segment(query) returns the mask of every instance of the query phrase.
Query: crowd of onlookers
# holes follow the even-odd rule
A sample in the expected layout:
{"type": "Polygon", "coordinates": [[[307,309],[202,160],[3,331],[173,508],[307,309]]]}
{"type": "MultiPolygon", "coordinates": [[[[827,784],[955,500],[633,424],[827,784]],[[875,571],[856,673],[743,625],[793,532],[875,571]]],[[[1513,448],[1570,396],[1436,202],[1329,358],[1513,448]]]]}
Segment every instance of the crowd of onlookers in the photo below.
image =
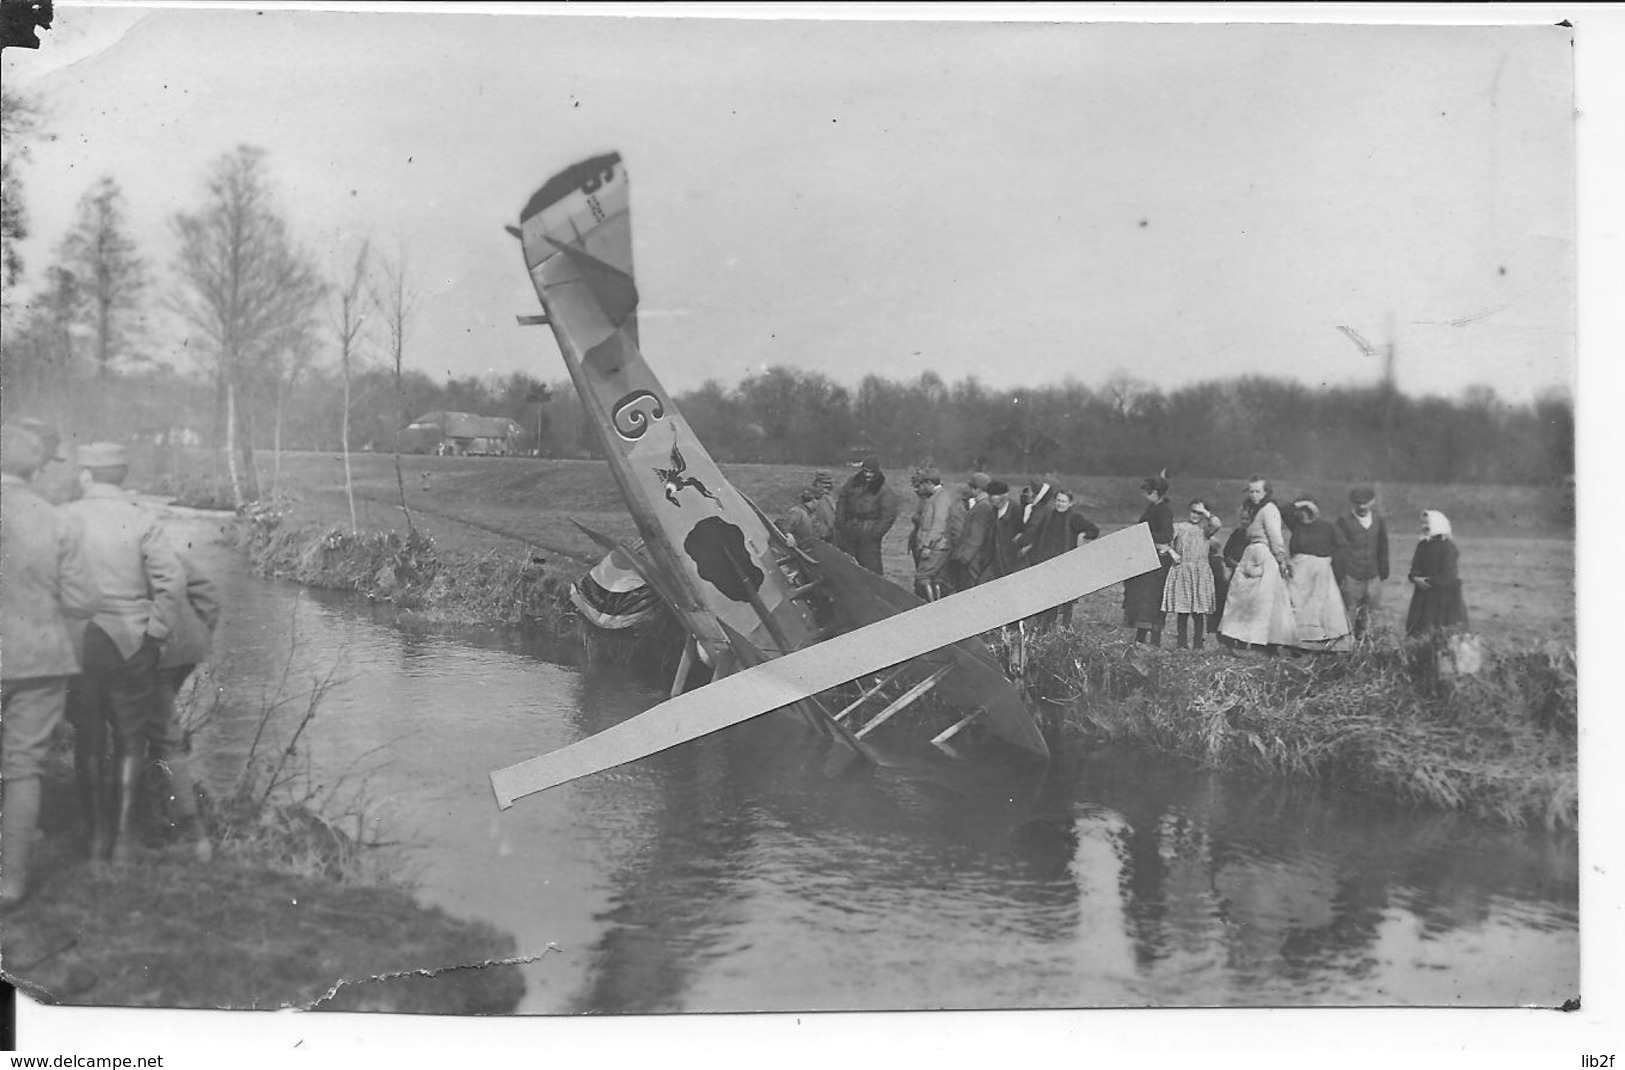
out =
{"type": "Polygon", "coordinates": [[[3,679],[3,708],[0,712],[3,806],[0,812],[0,910],[12,910],[26,899],[42,795],[41,780],[53,735],[64,719],[73,726],[75,778],[92,861],[128,862],[142,847],[133,827],[141,782],[154,761],[168,773],[171,814],[201,861],[209,860],[213,848],[200,819],[175,698],[190,670],[206,659],[219,609],[214,586],[176,546],[155,517],[124,490],[130,462],[125,446],[103,441],[80,446],[71,460],[62,452],[60,435],[53,426],[25,418],[0,426],[0,675],[3,679]]]}
{"type": "MultiPolygon", "coordinates": [[[[1390,576],[1389,531],[1371,486],[1352,489],[1347,510],[1329,519],[1313,497],[1297,496],[1283,508],[1267,479],[1250,480],[1227,537],[1224,519],[1203,499],[1188,502],[1184,520],[1175,521],[1168,480],[1159,474],[1139,485],[1147,504],[1138,521],[1148,526],[1159,556],[1159,567],[1124,583],[1124,621],[1141,641],[1158,646],[1172,614],[1179,648],[1202,648],[1210,632],[1231,649],[1346,651],[1366,635],[1382,604],[1384,585],[1390,576]]],[[[915,592],[931,601],[1052,558],[1098,537],[1100,528],[1078,510],[1075,495],[1046,479],[1033,479],[1017,489],[978,471],[959,487],[947,486],[936,469],[922,466],[910,473],[915,499],[907,542],[915,592]]],[[[813,536],[831,542],[875,573],[883,573],[881,542],[903,513],[902,497],[887,481],[877,458],[867,458],[839,491],[828,471],[816,472],[782,522],[786,532],[799,541],[813,536]]],[[[1467,626],[1451,524],[1443,514],[1430,509],[1422,515],[1422,533],[1407,576],[1413,590],[1406,626],[1407,637],[1467,626]]],[[[1071,625],[1073,602],[1039,614],[1031,623],[1038,627],[1071,625]]]]}

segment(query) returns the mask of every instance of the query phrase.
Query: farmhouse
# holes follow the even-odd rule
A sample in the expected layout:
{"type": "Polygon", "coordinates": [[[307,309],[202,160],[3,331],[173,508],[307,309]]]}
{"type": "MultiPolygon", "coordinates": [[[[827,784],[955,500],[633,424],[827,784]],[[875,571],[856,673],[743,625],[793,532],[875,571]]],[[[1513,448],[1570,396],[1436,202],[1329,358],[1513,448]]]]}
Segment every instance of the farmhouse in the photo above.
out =
{"type": "Polygon", "coordinates": [[[398,434],[401,449],[406,452],[448,455],[509,455],[515,452],[517,442],[523,431],[518,423],[506,417],[490,417],[460,412],[434,411],[418,417],[398,434]]]}

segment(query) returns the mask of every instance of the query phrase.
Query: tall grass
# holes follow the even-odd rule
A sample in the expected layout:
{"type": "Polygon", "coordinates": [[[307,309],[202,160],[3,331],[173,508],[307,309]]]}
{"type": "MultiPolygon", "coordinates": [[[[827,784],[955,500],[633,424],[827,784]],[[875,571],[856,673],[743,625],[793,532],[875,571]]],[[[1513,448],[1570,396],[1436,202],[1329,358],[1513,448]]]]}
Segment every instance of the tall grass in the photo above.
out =
{"type": "MultiPolygon", "coordinates": [[[[1075,735],[1094,734],[1180,756],[1205,767],[1319,780],[1438,808],[1462,810],[1517,826],[1536,824],[1553,829],[1574,828],[1578,820],[1576,753],[1576,664],[1573,650],[1551,645],[1514,649],[1486,648],[1483,668],[1471,676],[1439,676],[1433,646],[1378,636],[1350,654],[1275,658],[1229,654],[1217,647],[1198,652],[1154,649],[1122,639],[1055,631],[1027,639],[1023,679],[1032,696],[1063,709],[1062,728],[1075,735]]],[[[1010,642],[998,644],[1010,658],[1010,642]]]]}
{"type": "Polygon", "coordinates": [[[388,845],[376,836],[376,807],[370,798],[363,763],[390,747],[388,742],[363,753],[335,773],[323,775],[312,751],[310,731],[319,719],[334,688],[348,681],[339,675],[344,653],[338,652],[329,666],[307,676],[299,670],[310,650],[297,629],[299,604],[295,603],[288,649],[279,674],[255,700],[229,689],[230,666],[206,665],[194,673],[177,704],[188,746],[214,735],[227,720],[239,720],[246,709],[252,736],[229,784],[219,793],[201,790],[200,813],[220,858],[300,876],[343,883],[376,885],[400,883],[377,849],[388,845]]]}

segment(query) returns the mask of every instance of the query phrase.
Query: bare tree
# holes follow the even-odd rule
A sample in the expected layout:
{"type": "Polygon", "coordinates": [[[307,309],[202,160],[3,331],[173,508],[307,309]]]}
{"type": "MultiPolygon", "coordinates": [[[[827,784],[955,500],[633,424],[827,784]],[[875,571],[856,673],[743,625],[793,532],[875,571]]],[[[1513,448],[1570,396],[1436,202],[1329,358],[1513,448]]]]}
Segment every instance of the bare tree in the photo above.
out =
{"type": "Polygon", "coordinates": [[[246,395],[257,362],[263,360],[288,324],[303,321],[321,294],[321,282],[302,251],[297,248],[272,200],[263,150],[244,145],[216,161],[209,174],[207,204],[197,214],[178,213],[173,222],[183,245],[176,267],[180,283],[175,297],[176,310],[202,333],[216,359],[216,449],[223,445],[219,427],[224,412],[224,438],[234,502],[238,507],[260,495],[253,451],[252,408],[238,400],[246,395]],[[240,451],[245,472],[239,473],[233,448],[240,451]]]}
{"type": "Polygon", "coordinates": [[[363,297],[368,272],[369,244],[364,240],[359,247],[347,282],[338,290],[333,322],[340,348],[340,367],[343,386],[343,403],[341,429],[341,451],[343,459],[346,496],[350,515],[352,536],[359,533],[355,503],[349,448],[353,368],[365,319],[363,297]]]}
{"type": "Polygon", "coordinates": [[[407,253],[402,246],[393,261],[385,260],[381,266],[382,276],[372,294],[373,302],[383,317],[388,335],[397,400],[400,416],[391,437],[400,503],[410,533],[416,531],[406,499],[400,453],[399,431],[411,422],[411,415],[407,408],[403,380],[403,367],[405,343],[419,295],[410,284],[407,253]]]}
{"type": "Polygon", "coordinates": [[[150,278],[144,261],[137,255],[135,241],[129,236],[122,191],[112,176],[104,176],[79,200],[77,222],[61,243],[59,258],[64,269],[74,275],[80,292],[77,320],[93,332],[95,364],[99,377],[107,377],[116,358],[136,358],[142,322],[143,297],[150,278]]]}
{"type": "Polygon", "coordinates": [[[267,365],[273,396],[273,465],[272,494],[276,494],[280,487],[280,468],[284,420],[290,400],[301,378],[313,368],[318,347],[312,322],[307,321],[293,326],[287,331],[267,365]]]}

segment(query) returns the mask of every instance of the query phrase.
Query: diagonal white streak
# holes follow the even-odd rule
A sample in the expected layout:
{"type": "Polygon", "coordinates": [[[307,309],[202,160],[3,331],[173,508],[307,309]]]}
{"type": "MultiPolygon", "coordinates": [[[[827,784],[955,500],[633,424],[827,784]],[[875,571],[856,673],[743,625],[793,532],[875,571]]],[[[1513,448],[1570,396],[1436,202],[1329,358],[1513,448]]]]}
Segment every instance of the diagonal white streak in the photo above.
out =
{"type": "Polygon", "coordinates": [[[507,809],[518,798],[646,756],[736,724],[834,687],[847,681],[996,628],[1156,568],[1159,562],[1147,526],[1141,523],[1004,578],[891,617],[685,693],[620,724],[554,752],[494,771],[490,778],[499,808],[507,809]]]}

